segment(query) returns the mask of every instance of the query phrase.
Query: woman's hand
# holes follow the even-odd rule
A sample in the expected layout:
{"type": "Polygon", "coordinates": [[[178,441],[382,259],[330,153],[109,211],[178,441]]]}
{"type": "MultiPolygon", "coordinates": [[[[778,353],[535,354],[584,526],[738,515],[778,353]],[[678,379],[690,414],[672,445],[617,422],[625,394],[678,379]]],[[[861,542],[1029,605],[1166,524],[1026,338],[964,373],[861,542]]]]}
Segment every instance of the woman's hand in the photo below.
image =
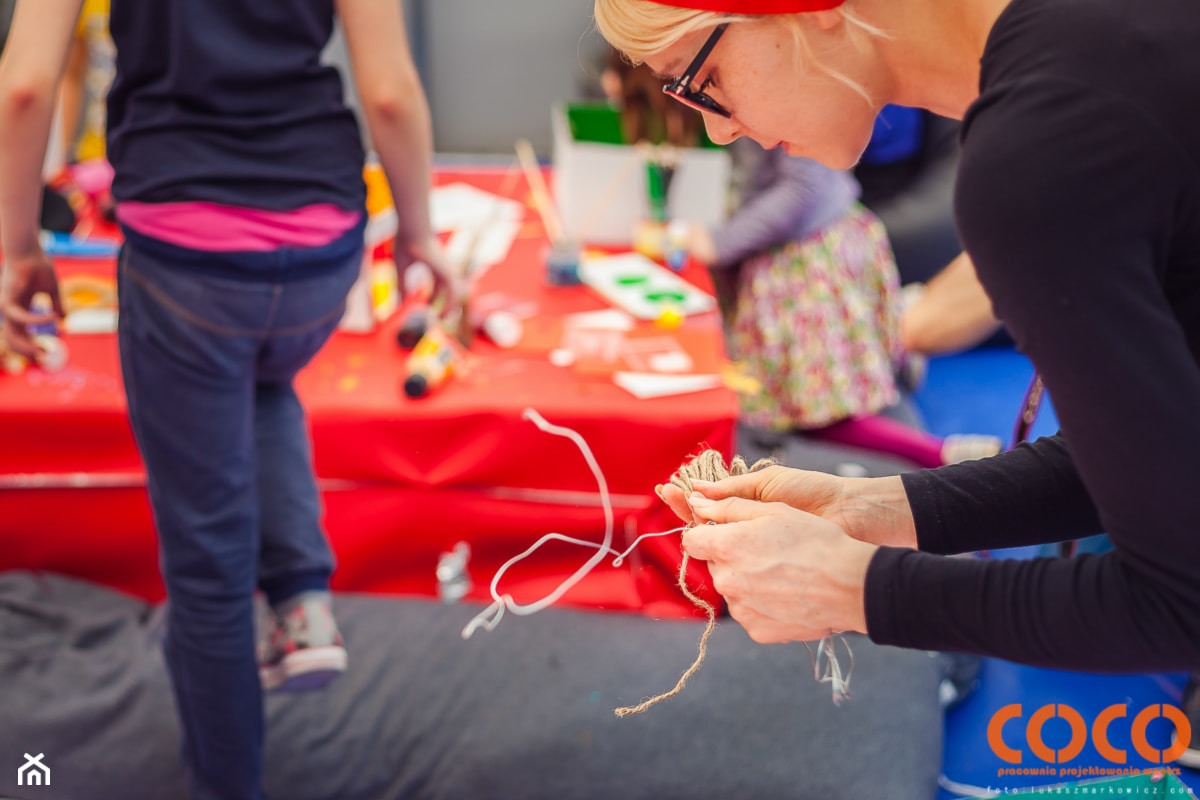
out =
{"type": "MultiPolygon", "coordinates": [[[[830,521],[851,537],[870,544],[909,547],[916,547],[916,533],[906,494],[898,477],[874,478],[842,478],[829,474],[779,466],[773,466],[714,482],[692,481],[693,494],[713,500],[740,498],[768,503],[781,503],[830,521]]],[[[660,496],[684,522],[699,522],[683,490],[673,485],[664,485],[659,491],[660,496]]]]}
{"type": "Polygon", "coordinates": [[[63,309],[56,275],[53,264],[39,246],[30,253],[5,259],[3,269],[0,273],[0,312],[3,316],[3,334],[9,349],[35,362],[41,361],[42,350],[34,341],[27,326],[60,320],[63,316],[63,309]],[[41,292],[49,296],[52,306],[51,310],[39,312],[31,310],[33,298],[41,292]]]}
{"type": "Polygon", "coordinates": [[[683,545],[689,556],[706,561],[716,590],[726,599],[731,616],[739,622],[756,642],[764,643],[817,640],[832,632],[851,631],[866,632],[864,589],[867,568],[877,547],[851,538],[830,521],[779,502],[763,502],[735,497],[714,501],[693,492],[689,504],[700,523],[683,533],[683,545]]]}

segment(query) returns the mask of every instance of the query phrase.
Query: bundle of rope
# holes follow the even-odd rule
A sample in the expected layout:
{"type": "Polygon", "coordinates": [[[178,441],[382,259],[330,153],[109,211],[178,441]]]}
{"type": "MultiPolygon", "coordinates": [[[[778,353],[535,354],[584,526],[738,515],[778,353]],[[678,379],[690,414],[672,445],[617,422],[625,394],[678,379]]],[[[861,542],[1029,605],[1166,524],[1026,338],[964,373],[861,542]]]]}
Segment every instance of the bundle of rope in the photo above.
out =
{"type": "MultiPolygon", "coordinates": [[[[479,628],[494,629],[507,610],[519,615],[532,614],[553,604],[609,554],[614,554],[613,566],[619,566],[642,539],[682,532],[690,526],[640,535],[621,553],[613,548],[613,511],[606,480],[588,445],[576,431],[549,423],[535,409],[525,409],[523,416],[545,432],[571,440],[579,449],[596,479],[605,516],[605,535],[601,543],[580,540],[557,533],[548,533],[523,552],[510,559],[495,573],[489,587],[493,602],[473,618],[463,629],[462,637],[467,640],[479,628]],[[596,553],[546,597],[526,605],[517,604],[511,595],[499,593],[499,583],[507,570],[552,539],[595,549],[596,553]]],[[[619,717],[642,713],[649,708],[680,693],[702,664],[706,656],[709,639],[716,626],[716,612],[714,606],[693,593],[685,581],[690,558],[683,550],[678,575],[678,584],[682,593],[708,617],[699,641],[697,658],[682,674],[672,689],[649,698],[636,705],[615,708],[614,713],[619,717]]],[[[727,466],[722,452],[706,449],[688,460],[671,476],[670,482],[687,493],[692,491],[693,480],[718,481],[728,477],[750,473],[776,464],[772,459],[762,459],[749,466],[742,457],[736,455],[727,466]]],[[[822,638],[815,654],[808,643],[804,643],[813,662],[814,676],[818,681],[833,684],[833,699],[836,705],[848,696],[849,671],[843,674],[834,649],[834,640],[840,640],[852,662],[853,654],[840,634],[834,633],[822,638]]]]}
{"type": "MultiPolygon", "coordinates": [[[[636,705],[616,708],[614,713],[619,717],[640,713],[658,703],[677,695],[698,670],[706,657],[708,641],[717,624],[714,606],[693,593],[687,586],[686,576],[689,560],[687,552],[683,550],[678,577],[678,584],[684,596],[707,614],[707,622],[699,641],[698,654],[695,660],[682,674],[674,687],[668,691],[649,698],[636,705]]],[[[749,466],[741,456],[735,456],[727,467],[722,452],[710,449],[698,454],[684,464],[670,477],[670,482],[687,493],[692,491],[692,480],[715,481],[734,475],[744,474],[775,464],[772,459],[762,459],[749,466]]]]}

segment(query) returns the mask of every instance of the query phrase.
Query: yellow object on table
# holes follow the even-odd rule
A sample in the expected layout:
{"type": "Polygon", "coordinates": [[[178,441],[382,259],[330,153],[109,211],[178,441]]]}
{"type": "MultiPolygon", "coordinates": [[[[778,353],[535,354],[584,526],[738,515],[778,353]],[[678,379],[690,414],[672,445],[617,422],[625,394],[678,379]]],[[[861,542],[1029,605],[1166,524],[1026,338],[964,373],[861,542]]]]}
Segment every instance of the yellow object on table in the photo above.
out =
{"type": "Polygon", "coordinates": [[[656,320],[656,324],[660,327],[666,329],[674,329],[680,327],[685,319],[685,315],[682,309],[677,306],[671,305],[667,305],[663,307],[656,320]]]}

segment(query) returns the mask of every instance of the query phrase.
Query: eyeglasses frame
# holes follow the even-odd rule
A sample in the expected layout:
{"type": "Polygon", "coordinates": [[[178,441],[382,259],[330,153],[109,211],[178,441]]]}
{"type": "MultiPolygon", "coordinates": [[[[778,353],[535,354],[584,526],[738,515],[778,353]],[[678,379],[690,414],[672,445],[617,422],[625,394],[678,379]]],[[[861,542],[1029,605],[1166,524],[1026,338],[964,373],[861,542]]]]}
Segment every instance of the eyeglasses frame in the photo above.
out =
{"type": "Polygon", "coordinates": [[[703,112],[713,113],[726,119],[732,118],[732,114],[719,103],[702,91],[690,89],[695,76],[730,23],[722,23],[716,26],[696,55],[682,74],[663,87],[663,92],[685,105],[703,112]]]}

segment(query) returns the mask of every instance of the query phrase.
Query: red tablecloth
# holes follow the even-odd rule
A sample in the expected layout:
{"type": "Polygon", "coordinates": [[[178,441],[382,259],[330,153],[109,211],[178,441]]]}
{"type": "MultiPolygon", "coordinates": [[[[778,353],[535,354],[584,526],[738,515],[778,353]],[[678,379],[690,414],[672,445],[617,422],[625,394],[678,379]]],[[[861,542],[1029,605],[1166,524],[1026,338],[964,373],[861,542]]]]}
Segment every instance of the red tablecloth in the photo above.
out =
{"type": "MultiPolygon", "coordinates": [[[[333,583],[338,590],[433,595],[438,556],[463,540],[471,546],[472,599],[488,599],[489,584],[498,567],[549,531],[600,542],[604,525],[596,482],[574,444],[539,430],[521,415],[526,407],[580,433],[593,449],[614,500],[617,549],[641,533],[666,530],[677,523],[653,492],[689,454],[709,446],[730,454],[737,407],[733,392],[725,388],[649,400],[634,399],[606,376],[553,366],[546,356],[565,314],[609,307],[586,287],[551,287],[544,279],[544,233],[528,202],[524,226],[505,262],[484,274],[477,293],[499,292],[538,307],[520,347],[505,351],[476,339],[465,371],[429,397],[412,401],[401,392],[405,355],[395,344],[396,317],[371,334],[338,333],[300,376],[297,387],[310,416],[315,464],[323,493],[326,527],[339,563],[333,583]]],[[[38,568],[82,576],[154,600],[163,595],[142,466],[127,422],[114,335],[64,335],[71,361],[63,372],[0,376],[0,569],[38,568]]],[[[563,603],[677,616],[695,612],[674,585],[679,561],[678,537],[647,539],[620,569],[606,560],[563,599],[563,603]]],[[[499,588],[524,604],[545,595],[589,558],[595,551],[554,542],[510,572],[499,588]]],[[[716,312],[692,317],[673,333],[696,362],[696,371],[717,371],[724,356],[716,312]]],[[[498,171],[439,172],[441,183],[462,180],[494,192],[502,185],[498,171]]],[[[112,274],[112,262],[60,259],[60,274],[112,274]]],[[[690,266],[684,276],[707,287],[705,270],[690,266]]],[[[663,335],[651,323],[640,323],[635,335],[663,335]]],[[[697,566],[689,583],[708,582],[702,566],[697,566]]]]}

